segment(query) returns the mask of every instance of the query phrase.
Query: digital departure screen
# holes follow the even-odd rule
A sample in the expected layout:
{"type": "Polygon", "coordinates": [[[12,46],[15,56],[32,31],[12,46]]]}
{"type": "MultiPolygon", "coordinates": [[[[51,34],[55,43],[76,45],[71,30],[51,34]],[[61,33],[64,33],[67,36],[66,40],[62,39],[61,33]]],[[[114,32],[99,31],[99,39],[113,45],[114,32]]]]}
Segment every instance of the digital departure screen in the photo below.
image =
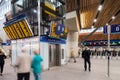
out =
{"type": "Polygon", "coordinates": [[[3,27],[4,30],[10,39],[14,40],[15,39],[19,39],[23,38],[32,37],[33,35],[33,34],[28,23],[27,24],[27,20],[24,18],[22,19],[21,19],[17,21],[13,21],[6,25],[4,26],[6,27],[3,27]]]}

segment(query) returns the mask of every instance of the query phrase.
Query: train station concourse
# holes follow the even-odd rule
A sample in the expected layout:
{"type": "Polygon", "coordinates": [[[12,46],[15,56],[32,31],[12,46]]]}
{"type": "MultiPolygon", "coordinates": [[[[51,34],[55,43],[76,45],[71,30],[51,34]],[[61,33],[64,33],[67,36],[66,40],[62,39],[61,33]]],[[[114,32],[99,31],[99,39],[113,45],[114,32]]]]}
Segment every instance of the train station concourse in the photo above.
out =
{"type": "Polygon", "coordinates": [[[0,80],[120,80],[120,49],[120,0],[0,0],[0,58],[0,80]]]}

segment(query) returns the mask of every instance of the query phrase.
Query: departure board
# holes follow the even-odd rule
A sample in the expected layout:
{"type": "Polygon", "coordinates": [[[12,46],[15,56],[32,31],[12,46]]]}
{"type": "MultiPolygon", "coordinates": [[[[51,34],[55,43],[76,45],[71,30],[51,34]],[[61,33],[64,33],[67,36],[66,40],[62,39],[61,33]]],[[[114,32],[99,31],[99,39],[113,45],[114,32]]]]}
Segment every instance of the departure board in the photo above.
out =
{"type": "Polygon", "coordinates": [[[17,21],[11,23],[13,24],[8,24],[7,26],[3,27],[4,31],[5,31],[9,38],[13,40],[18,39],[30,37],[34,36],[33,35],[32,30],[30,28],[29,24],[28,24],[26,19],[24,17],[24,19],[17,21]]]}

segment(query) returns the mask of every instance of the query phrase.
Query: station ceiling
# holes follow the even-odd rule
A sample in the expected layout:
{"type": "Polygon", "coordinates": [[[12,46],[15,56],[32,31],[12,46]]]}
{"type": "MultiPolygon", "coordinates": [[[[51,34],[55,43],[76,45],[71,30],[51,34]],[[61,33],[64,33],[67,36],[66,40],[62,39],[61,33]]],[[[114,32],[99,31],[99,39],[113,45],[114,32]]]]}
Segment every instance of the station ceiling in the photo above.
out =
{"type": "Polygon", "coordinates": [[[120,22],[120,13],[119,15],[120,9],[120,0],[80,0],[80,11],[81,27],[84,28],[90,28],[92,26],[96,27],[100,27],[106,25],[107,23],[112,25],[113,24],[119,24],[120,22]],[[101,4],[101,11],[98,10],[98,9],[101,4]],[[116,17],[114,20],[112,18],[113,16],[116,17]],[[96,20],[94,23],[95,18],[96,20]]]}
{"type": "Polygon", "coordinates": [[[80,19],[80,27],[83,29],[87,29],[93,27],[101,27],[106,25],[107,24],[113,25],[114,24],[120,24],[120,0],[66,0],[66,4],[67,8],[66,8],[67,10],[65,11],[69,12],[75,10],[77,11],[79,8],[79,12],[80,16],[78,16],[80,19]],[[71,6],[71,7],[68,6],[72,5],[71,6]],[[79,6],[76,6],[77,5],[79,6]]]}

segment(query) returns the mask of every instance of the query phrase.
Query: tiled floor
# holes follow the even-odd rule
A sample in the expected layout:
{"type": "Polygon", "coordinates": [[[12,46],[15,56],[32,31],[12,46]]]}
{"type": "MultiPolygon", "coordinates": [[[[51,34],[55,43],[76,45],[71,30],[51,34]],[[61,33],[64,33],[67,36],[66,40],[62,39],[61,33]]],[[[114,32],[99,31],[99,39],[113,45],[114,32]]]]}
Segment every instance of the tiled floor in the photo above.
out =
{"type": "MultiPolygon", "coordinates": [[[[77,59],[77,63],[73,63],[71,62],[63,66],[59,67],[54,67],[52,68],[48,71],[44,71],[42,74],[42,76],[43,80],[120,80],[120,60],[116,60],[116,59],[110,61],[110,77],[107,76],[107,59],[91,59],[92,67],[91,65],[92,69],[91,67],[91,72],[88,71],[84,71],[83,64],[83,59],[79,58],[77,59]]],[[[15,69],[12,69],[14,68],[10,66],[10,60],[8,59],[7,58],[4,70],[4,72],[3,76],[0,76],[0,80],[16,80],[16,73],[15,69]]],[[[33,75],[31,72],[31,80],[33,80],[33,75]]]]}

